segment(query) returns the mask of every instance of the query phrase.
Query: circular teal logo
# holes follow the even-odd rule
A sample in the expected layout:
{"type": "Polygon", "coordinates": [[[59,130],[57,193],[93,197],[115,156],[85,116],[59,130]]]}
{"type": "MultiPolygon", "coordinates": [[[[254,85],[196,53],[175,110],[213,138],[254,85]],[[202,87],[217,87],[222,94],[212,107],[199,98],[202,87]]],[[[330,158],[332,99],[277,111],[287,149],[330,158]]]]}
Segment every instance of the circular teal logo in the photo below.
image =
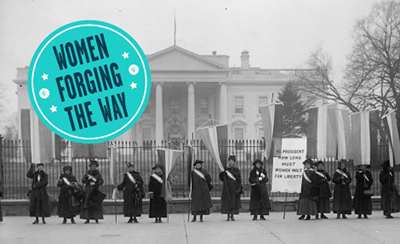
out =
{"type": "Polygon", "coordinates": [[[49,35],[40,45],[33,57],[30,65],[28,77],[28,90],[32,105],[37,115],[46,126],[59,136],[78,143],[98,143],[113,139],[125,132],[139,119],[147,104],[150,93],[151,85],[150,71],[145,55],[135,40],[123,30],[111,24],[99,21],[77,21],[61,27],[49,35]]]}

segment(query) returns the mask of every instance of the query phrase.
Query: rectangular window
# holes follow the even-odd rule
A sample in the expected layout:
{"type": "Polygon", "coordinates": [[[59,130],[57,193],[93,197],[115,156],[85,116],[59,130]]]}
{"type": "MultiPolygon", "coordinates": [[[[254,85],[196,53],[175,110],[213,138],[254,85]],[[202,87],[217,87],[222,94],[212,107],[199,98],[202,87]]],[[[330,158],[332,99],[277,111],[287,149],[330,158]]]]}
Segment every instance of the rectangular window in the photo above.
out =
{"type": "Polygon", "coordinates": [[[236,138],[235,143],[235,149],[238,150],[243,150],[244,146],[244,129],[242,128],[235,128],[234,130],[235,140],[236,138]]]}
{"type": "Polygon", "coordinates": [[[259,127],[258,130],[258,138],[261,139],[262,139],[263,136],[264,138],[264,132],[262,127],[259,127]]]}
{"type": "Polygon", "coordinates": [[[142,128],[142,134],[143,146],[144,150],[151,150],[152,148],[152,133],[151,128],[142,128]]]}
{"type": "Polygon", "coordinates": [[[171,102],[171,107],[170,107],[172,115],[173,114],[179,114],[180,110],[180,106],[179,102],[175,99],[174,98],[171,102]]]}
{"type": "Polygon", "coordinates": [[[143,128],[142,131],[142,137],[143,141],[150,140],[152,139],[151,132],[151,128],[143,128]]]}
{"type": "Polygon", "coordinates": [[[241,96],[235,96],[234,99],[234,114],[243,114],[244,112],[244,98],[241,96]]]}
{"type": "Polygon", "coordinates": [[[243,140],[244,138],[244,129],[242,128],[235,128],[234,131],[235,135],[235,139],[238,140],[243,140]]]}
{"type": "MultiPolygon", "coordinates": [[[[259,96],[258,100],[259,102],[258,104],[260,105],[258,106],[262,105],[266,105],[268,101],[268,96],[259,96]]],[[[261,113],[260,109],[260,106],[259,108],[259,113],[261,113]]]]}
{"type": "Polygon", "coordinates": [[[201,115],[205,115],[209,114],[209,108],[208,99],[206,97],[202,97],[201,99],[200,97],[199,106],[199,112],[201,115]]]}

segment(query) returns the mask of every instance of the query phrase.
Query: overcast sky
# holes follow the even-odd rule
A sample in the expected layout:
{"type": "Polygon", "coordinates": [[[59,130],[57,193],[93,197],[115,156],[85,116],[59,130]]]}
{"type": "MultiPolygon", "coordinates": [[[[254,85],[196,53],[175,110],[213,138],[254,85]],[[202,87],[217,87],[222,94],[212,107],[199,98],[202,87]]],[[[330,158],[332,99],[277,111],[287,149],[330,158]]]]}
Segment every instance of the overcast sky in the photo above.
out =
{"type": "MultiPolygon", "coordinates": [[[[15,97],[16,86],[12,81],[16,75],[16,67],[28,66],[36,49],[46,36],[64,24],[79,20],[91,19],[104,21],[118,26],[128,32],[139,44],[147,55],[173,45],[174,8],[176,10],[177,30],[177,45],[198,54],[211,54],[213,50],[220,54],[230,55],[230,66],[240,66],[240,52],[247,49],[250,53],[250,65],[254,67],[269,68],[301,68],[309,55],[320,43],[332,57],[335,71],[339,76],[346,63],[346,57],[352,46],[352,31],[355,21],[367,15],[376,0],[270,0],[248,1],[219,0],[179,1],[153,0],[149,1],[117,0],[108,1],[102,0],[87,0],[81,1],[67,0],[0,0],[0,82],[6,84],[7,94],[10,101],[15,97]]],[[[12,112],[17,106],[10,106],[12,112]]]]}

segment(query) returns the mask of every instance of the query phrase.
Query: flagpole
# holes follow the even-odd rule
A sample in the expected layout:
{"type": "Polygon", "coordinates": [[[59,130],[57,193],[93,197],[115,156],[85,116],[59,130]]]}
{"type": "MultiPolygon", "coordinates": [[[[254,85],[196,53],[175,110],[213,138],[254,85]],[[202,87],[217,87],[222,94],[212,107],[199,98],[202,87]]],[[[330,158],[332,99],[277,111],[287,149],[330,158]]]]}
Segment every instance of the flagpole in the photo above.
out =
{"type": "MultiPolygon", "coordinates": [[[[192,166],[194,162],[195,155],[194,154],[194,149],[192,145],[192,150],[190,165],[188,166],[191,168],[187,170],[190,170],[188,177],[189,177],[189,194],[188,198],[189,196],[188,215],[188,222],[190,221],[191,203],[192,186],[192,181],[191,177],[192,171],[191,173],[192,166]]],[[[190,144],[193,145],[192,144],[194,140],[194,132],[192,132],[192,140],[190,144]]]]}
{"type": "Polygon", "coordinates": [[[284,208],[283,219],[285,219],[286,210],[287,196],[288,193],[286,191],[285,196],[284,208]]]}
{"type": "MultiPolygon", "coordinates": [[[[117,223],[117,201],[116,197],[117,199],[116,195],[114,198],[115,212],[115,223],[117,223]]],[[[115,191],[115,188],[114,189],[115,191]]]]}
{"type": "MultiPolygon", "coordinates": [[[[168,190],[167,192],[168,182],[168,175],[165,175],[165,194],[167,198],[167,223],[169,223],[169,199],[170,201],[168,194],[167,195],[168,190]]],[[[169,131],[168,138],[168,149],[170,149],[170,133],[169,131]]],[[[169,152],[167,153],[169,154],[169,152]]],[[[169,155],[167,156],[169,157],[169,155]]]]}

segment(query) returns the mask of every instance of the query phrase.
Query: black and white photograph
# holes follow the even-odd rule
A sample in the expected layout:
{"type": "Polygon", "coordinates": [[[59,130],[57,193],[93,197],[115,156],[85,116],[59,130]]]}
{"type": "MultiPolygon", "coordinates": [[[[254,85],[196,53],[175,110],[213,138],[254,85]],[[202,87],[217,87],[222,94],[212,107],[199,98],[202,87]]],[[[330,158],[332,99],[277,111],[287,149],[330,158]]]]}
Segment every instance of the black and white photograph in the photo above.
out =
{"type": "Polygon", "coordinates": [[[229,0],[150,0],[0,0],[0,243],[183,243],[297,243],[398,243],[400,228],[400,129],[400,0],[257,0],[251,1],[229,0]]]}

